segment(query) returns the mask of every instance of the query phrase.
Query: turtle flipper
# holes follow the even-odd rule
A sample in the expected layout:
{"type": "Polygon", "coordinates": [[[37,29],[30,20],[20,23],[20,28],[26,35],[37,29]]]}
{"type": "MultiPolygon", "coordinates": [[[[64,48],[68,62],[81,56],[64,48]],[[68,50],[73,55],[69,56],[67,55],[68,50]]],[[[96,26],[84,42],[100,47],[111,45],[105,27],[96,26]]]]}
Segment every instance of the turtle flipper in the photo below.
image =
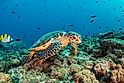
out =
{"type": "Polygon", "coordinates": [[[71,55],[70,58],[72,61],[74,57],[77,53],[78,52],[76,44],[72,43],[70,43],[71,46],[73,50],[71,55]]]}
{"type": "Polygon", "coordinates": [[[47,42],[42,45],[40,45],[34,48],[28,49],[31,51],[42,51],[48,48],[51,44],[53,40],[51,40],[47,42]]]}
{"type": "Polygon", "coordinates": [[[30,52],[28,61],[30,61],[35,53],[35,52],[40,51],[42,51],[46,49],[50,46],[52,41],[51,40],[42,45],[34,48],[29,49],[30,52]]]}
{"type": "Polygon", "coordinates": [[[35,51],[31,51],[28,56],[27,62],[31,61],[31,60],[35,53],[35,51]]]}
{"type": "Polygon", "coordinates": [[[40,56],[39,60],[34,64],[37,65],[41,64],[49,58],[55,55],[56,55],[56,53],[60,51],[62,47],[61,43],[58,41],[59,42],[55,42],[50,45],[46,50],[42,52],[42,54],[37,55],[40,56]]]}

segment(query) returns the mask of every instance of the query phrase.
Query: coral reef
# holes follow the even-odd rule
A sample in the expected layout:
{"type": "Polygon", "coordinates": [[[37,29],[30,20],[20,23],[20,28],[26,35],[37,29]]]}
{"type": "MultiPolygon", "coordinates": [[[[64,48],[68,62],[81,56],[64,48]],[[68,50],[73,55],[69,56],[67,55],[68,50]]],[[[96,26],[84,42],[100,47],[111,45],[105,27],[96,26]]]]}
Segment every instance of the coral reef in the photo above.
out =
{"type": "Polygon", "coordinates": [[[9,74],[6,74],[2,72],[0,72],[0,83],[12,83],[12,82],[11,78],[9,74]]]}
{"type": "Polygon", "coordinates": [[[22,41],[14,41],[16,42],[6,43],[1,44],[2,46],[0,49],[0,71],[3,71],[1,72],[5,71],[4,72],[6,71],[11,68],[14,67],[24,64],[25,60],[25,59],[27,56],[28,52],[25,45],[22,41]]]}
{"type": "Polygon", "coordinates": [[[97,79],[96,81],[96,78],[94,74],[89,70],[83,69],[85,70],[83,70],[79,72],[74,74],[74,82],[77,83],[99,83],[97,79]]]}
{"type": "MultiPolygon", "coordinates": [[[[17,41],[5,44],[0,43],[0,72],[1,70],[0,77],[0,82],[9,83],[124,83],[124,36],[124,32],[117,33],[112,31],[104,33],[95,36],[89,37],[82,37],[82,43],[78,44],[77,47],[77,51],[78,49],[76,56],[73,57],[73,60],[71,60],[70,55],[74,56],[72,52],[73,48],[68,45],[60,50],[60,51],[55,54],[57,55],[50,58],[49,58],[41,64],[37,65],[29,64],[24,62],[27,60],[28,54],[28,50],[25,45],[22,41],[17,41]]],[[[34,55],[34,63],[36,58],[37,60],[40,57],[34,55]]],[[[39,52],[37,53],[41,53],[43,52],[39,52]]]]}
{"type": "Polygon", "coordinates": [[[9,70],[8,73],[11,75],[13,83],[33,83],[42,82],[48,79],[48,78],[42,71],[42,73],[38,71],[33,70],[27,71],[25,70],[23,66],[18,66],[20,67],[14,68],[9,70]]]}

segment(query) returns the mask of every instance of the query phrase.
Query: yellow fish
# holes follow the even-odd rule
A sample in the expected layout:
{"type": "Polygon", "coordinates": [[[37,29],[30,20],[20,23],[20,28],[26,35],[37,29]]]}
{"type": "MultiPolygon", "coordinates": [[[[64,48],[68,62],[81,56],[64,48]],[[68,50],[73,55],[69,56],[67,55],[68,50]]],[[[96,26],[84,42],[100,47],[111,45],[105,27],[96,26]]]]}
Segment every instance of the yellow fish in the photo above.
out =
{"type": "Polygon", "coordinates": [[[9,34],[4,34],[0,35],[0,42],[6,43],[7,42],[11,42],[13,40],[9,34]]]}

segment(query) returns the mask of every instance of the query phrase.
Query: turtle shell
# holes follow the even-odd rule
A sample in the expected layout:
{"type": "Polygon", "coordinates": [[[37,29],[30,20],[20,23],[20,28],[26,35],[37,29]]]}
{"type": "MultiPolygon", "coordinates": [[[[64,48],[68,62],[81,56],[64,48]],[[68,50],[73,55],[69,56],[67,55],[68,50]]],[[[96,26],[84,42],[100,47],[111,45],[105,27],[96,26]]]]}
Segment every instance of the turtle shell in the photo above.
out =
{"type": "Polygon", "coordinates": [[[31,48],[34,48],[44,44],[50,40],[51,38],[55,39],[60,35],[61,36],[65,36],[63,35],[67,33],[64,31],[54,31],[49,33],[48,33],[44,35],[40,38],[39,39],[36,43],[35,42],[31,48]]]}

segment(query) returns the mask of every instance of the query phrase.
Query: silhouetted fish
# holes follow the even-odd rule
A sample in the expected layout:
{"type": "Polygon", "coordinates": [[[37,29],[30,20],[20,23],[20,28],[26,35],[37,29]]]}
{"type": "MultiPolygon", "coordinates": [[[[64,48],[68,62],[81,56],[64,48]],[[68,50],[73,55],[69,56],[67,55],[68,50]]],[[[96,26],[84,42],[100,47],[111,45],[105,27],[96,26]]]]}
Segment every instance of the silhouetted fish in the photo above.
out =
{"type": "Polygon", "coordinates": [[[13,10],[10,12],[13,14],[17,13],[13,10]]]}
{"type": "Polygon", "coordinates": [[[120,20],[116,20],[119,22],[120,22],[120,20]]]}
{"type": "Polygon", "coordinates": [[[67,25],[70,26],[71,26],[71,27],[75,25],[71,24],[67,25]]]}
{"type": "Polygon", "coordinates": [[[101,29],[101,26],[99,26],[99,29],[101,29]]]}
{"type": "Polygon", "coordinates": [[[119,30],[122,30],[122,28],[119,28],[119,30]]]}
{"type": "Polygon", "coordinates": [[[39,27],[36,29],[40,30],[40,27],[39,27]]]}
{"type": "Polygon", "coordinates": [[[95,22],[94,21],[93,18],[90,22],[91,23],[95,22]]]}
{"type": "Polygon", "coordinates": [[[17,41],[21,41],[21,39],[19,38],[14,39],[17,41]]]}
{"type": "Polygon", "coordinates": [[[90,16],[92,18],[98,17],[94,15],[90,16]]]}

